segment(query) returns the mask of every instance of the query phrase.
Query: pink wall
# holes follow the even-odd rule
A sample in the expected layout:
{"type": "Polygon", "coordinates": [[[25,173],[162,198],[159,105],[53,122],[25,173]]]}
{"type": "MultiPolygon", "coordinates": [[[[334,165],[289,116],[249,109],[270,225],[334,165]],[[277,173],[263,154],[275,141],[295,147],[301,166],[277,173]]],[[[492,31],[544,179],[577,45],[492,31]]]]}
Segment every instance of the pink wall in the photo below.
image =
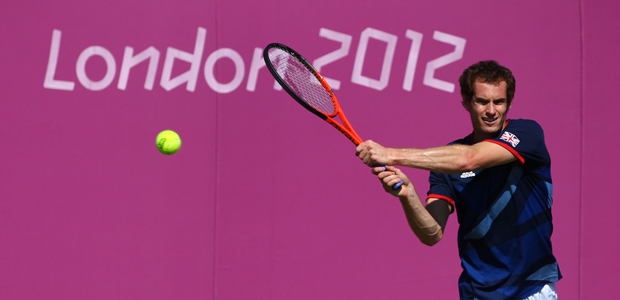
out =
{"type": "MultiPolygon", "coordinates": [[[[444,241],[432,248],[421,245],[409,230],[398,201],[384,193],[376,180],[354,155],[353,145],[320,120],[304,111],[282,91],[274,90],[274,81],[262,64],[260,50],[270,42],[284,43],[303,53],[311,62],[340,48],[349,39],[341,58],[320,68],[324,75],[341,83],[336,92],[349,120],[361,136],[389,146],[427,147],[441,145],[470,133],[468,119],[459,104],[459,94],[451,90],[463,68],[481,59],[495,59],[512,69],[519,83],[510,118],[533,118],[543,125],[553,162],[555,231],[552,242],[564,276],[557,286],[562,299],[599,299],[620,293],[615,274],[620,261],[613,229],[619,225],[613,196],[619,192],[612,170],[619,166],[606,141],[618,133],[620,122],[615,113],[620,106],[613,98],[618,92],[618,36],[620,7],[612,1],[521,1],[517,2],[475,1],[389,2],[377,7],[375,1],[356,1],[353,13],[350,2],[317,1],[298,4],[281,1],[40,1],[0,2],[0,81],[3,135],[0,183],[0,299],[452,299],[458,296],[456,285],[460,269],[456,245],[457,218],[450,219],[444,241]],[[158,132],[167,129],[177,130],[184,142],[180,152],[170,157],[158,153],[153,142],[158,132]],[[424,79],[430,62],[451,53],[463,57],[433,71],[435,80],[424,79]],[[149,70],[148,60],[128,69],[131,58],[146,50],[158,64],[149,70]],[[387,43],[396,43],[389,71],[381,71],[387,43]],[[359,47],[366,47],[366,56],[357,56],[359,47]]],[[[407,170],[421,194],[428,188],[426,171],[407,170]]]]}
{"type": "Polygon", "coordinates": [[[618,205],[614,196],[620,192],[620,187],[616,182],[617,175],[615,172],[620,166],[613,149],[619,144],[610,138],[620,133],[620,121],[617,115],[618,105],[613,99],[620,93],[618,82],[620,72],[617,67],[620,63],[620,59],[615,51],[620,43],[620,37],[615,33],[620,27],[620,22],[617,18],[620,8],[616,2],[610,1],[583,4],[583,62],[582,71],[583,77],[582,100],[581,161],[581,181],[579,220],[581,227],[580,234],[574,237],[580,241],[580,256],[578,257],[580,269],[580,291],[581,299],[603,299],[619,294],[620,288],[617,283],[617,270],[620,265],[620,259],[617,254],[620,250],[620,240],[615,235],[615,231],[620,225],[620,219],[615,215],[618,205]]]}

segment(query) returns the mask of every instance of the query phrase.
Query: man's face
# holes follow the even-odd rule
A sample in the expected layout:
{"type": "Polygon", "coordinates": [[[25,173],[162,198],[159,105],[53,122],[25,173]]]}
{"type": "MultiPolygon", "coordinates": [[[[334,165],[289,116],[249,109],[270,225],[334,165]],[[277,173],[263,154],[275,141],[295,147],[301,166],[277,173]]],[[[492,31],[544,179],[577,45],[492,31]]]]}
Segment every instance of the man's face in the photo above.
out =
{"type": "Polygon", "coordinates": [[[505,80],[497,84],[485,83],[476,81],[474,86],[475,88],[475,94],[472,100],[463,104],[470,115],[475,135],[474,136],[476,142],[497,137],[503,128],[506,118],[506,114],[509,109],[507,102],[507,98],[506,94],[507,86],[505,80]]]}

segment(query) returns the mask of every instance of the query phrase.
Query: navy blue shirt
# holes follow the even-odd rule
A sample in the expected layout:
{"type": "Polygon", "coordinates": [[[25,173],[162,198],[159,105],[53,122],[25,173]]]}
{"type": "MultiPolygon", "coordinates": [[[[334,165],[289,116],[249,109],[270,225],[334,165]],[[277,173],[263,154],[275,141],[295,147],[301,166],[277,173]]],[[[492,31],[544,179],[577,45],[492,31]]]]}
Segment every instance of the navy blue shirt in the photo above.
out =
{"type": "MultiPolygon", "coordinates": [[[[459,224],[458,245],[463,271],[459,279],[459,290],[461,299],[523,299],[541,289],[545,284],[558,281],[561,277],[557,262],[553,254],[550,239],[553,230],[551,209],[552,201],[552,183],[550,171],[551,161],[545,144],[543,131],[539,124],[531,120],[517,119],[508,121],[506,126],[498,138],[483,141],[495,143],[507,149],[517,158],[516,162],[493,167],[451,175],[431,172],[428,198],[438,198],[448,201],[455,207],[459,224]]],[[[469,145],[473,144],[473,133],[463,139],[450,143],[469,145]]]]}

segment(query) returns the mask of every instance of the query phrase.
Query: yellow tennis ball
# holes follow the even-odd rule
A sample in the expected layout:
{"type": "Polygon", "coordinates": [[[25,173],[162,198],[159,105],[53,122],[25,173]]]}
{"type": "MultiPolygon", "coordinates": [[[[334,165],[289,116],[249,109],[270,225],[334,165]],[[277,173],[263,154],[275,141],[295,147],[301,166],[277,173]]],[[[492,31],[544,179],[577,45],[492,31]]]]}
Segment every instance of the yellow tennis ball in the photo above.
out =
{"type": "Polygon", "coordinates": [[[176,153],[180,148],[181,144],[181,140],[179,136],[176,132],[169,130],[165,130],[158,134],[156,140],[156,145],[159,151],[164,154],[169,155],[176,153]]]}

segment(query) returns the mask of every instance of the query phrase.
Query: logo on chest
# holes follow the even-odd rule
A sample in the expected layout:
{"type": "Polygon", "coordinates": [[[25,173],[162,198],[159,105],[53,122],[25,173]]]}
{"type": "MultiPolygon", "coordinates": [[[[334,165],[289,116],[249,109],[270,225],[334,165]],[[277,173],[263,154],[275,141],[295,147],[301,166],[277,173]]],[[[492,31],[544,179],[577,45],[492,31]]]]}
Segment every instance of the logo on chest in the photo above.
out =
{"type": "Polygon", "coordinates": [[[469,172],[465,172],[460,175],[460,178],[467,178],[474,177],[477,175],[474,172],[470,171],[469,172]]]}

